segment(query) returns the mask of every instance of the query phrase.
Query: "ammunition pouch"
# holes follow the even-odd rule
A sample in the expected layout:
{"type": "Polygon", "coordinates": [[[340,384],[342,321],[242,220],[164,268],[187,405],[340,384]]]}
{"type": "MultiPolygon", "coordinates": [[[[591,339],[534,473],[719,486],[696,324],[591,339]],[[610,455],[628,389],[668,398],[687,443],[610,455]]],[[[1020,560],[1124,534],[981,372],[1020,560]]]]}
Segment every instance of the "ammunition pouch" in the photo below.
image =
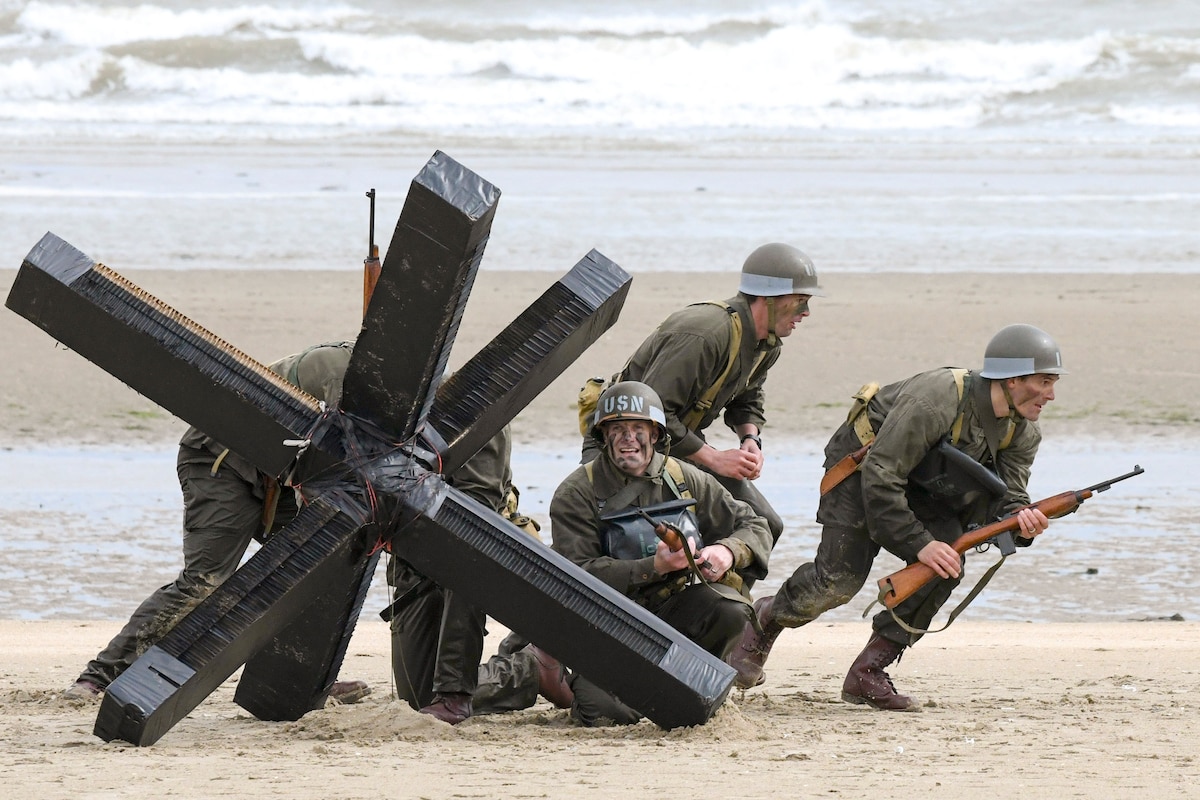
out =
{"type": "Polygon", "coordinates": [[[909,483],[918,486],[934,498],[944,501],[955,507],[964,507],[978,498],[981,493],[994,500],[1001,498],[1007,493],[1008,487],[995,473],[955,447],[947,440],[941,440],[908,475],[909,483]]]}
{"type": "Polygon", "coordinates": [[[847,415],[847,423],[855,432],[862,446],[869,445],[874,440],[875,434],[871,427],[868,412],[868,407],[871,400],[880,390],[880,385],[876,382],[871,382],[863,385],[853,396],[853,403],[847,415]]]}
{"type": "Polygon", "coordinates": [[[652,525],[639,512],[644,512],[658,524],[666,523],[680,530],[685,540],[690,537],[703,546],[697,518],[689,507],[695,504],[695,500],[689,498],[669,501],[639,508],[629,507],[604,514],[600,518],[601,524],[600,533],[604,554],[614,559],[631,560],[653,556],[659,540],[652,525]]]}
{"type": "Polygon", "coordinates": [[[593,425],[594,417],[599,398],[603,391],[605,380],[600,377],[590,377],[579,391],[577,402],[578,411],[579,427],[581,434],[585,439],[590,438],[593,425]]]}

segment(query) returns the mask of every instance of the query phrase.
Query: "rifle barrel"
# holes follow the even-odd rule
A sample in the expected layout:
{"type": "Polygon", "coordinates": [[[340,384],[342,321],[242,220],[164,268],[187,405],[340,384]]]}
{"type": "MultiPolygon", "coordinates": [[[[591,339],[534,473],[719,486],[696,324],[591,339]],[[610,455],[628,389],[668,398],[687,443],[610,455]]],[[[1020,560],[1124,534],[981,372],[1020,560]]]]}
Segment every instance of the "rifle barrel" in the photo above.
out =
{"type": "Polygon", "coordinates": [[[368,259],[377,258],[378,256],[375,244],[375,199],[376,195],[374,187],[365,193],[370,201],[369,228],[368,259]]]}
{"type": "Polygon", "coordinates": [[[1144,473],[1144,469],[1139,465],[1135,465],[1133,470],[1118,477],[1095,485],[1081,491],[1088,492],[1101,492],[1106,490],[1116,483],[1144,473]]]}
{"type": "MultiPolygon", "coordinates": [[[[877,581],[879,592],[878,601],[892,609],[938,575],[934,570],[918,560],[877,581]]],[[[1104,491],[1113,484],[1143,473],[1143,468],[1136,464],[1131,472],[1078,491],[1069,491],[1040,500],[1028,506],[1038,508],[1051,519],[1070,514],[1095,492],[1104,491]]],[[[966,531],[950,545],[961,554],[1006,530],[1011,530],[1015,525],[1016,512],[986,525],[966,531]]]]}

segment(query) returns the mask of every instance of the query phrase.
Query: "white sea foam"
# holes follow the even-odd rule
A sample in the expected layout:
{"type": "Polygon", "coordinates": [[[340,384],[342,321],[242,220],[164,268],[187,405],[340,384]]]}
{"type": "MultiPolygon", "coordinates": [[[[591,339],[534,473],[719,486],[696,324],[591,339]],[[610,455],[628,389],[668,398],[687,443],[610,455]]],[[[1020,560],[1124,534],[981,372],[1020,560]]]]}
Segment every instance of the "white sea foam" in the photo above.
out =
{"type": "Polygon", "coordinates": [[[892,11],[831,0],[797,5],[754,2],[638,5],[545,3],[491,5],[470,0],[399,10],[365,0],[326,7],[270,3],[187,9],[170,0],[132,5],[8,0],[18,11],[0,34],[0,123],[113,123],[92,134],[167,122],[197,129],[253,122],[263,135],[289,137],[289,131],[401,130],[526,135],[580,130],[598,138],[630,131],[677,137],[708,131],[784,133],[814,129],[921,130],[1067,125],[1112,129],[1200,127],[1193,99],[1200,68],[1200,37],[1161,33],[1153,23],[1132,31],[1128,16],[1083,6],[1079,19],[1059,20],[1044,31],[1008,19],[1021,9],[1017,0],[958,16],[936,3],[902,2],[892,11]]]}
{"type": "Polygon", "coordinates": [[[0,241],[12,243],[11,264],[49,228],[124,266],[315,269],[358,262],[362,189],[380,186],[381,221],[395,213],[412,176],[434,148],[445,149],[506,189],[505,210],[489,247],[488,269],[559,269],[585,243],[636,269],[715,269],[740,262],[753,244],[776,239],[803,243],[820,264],[847,271],[1197,272],[1200,32],[1194,0],[1099,4],[1091,0],[832,0],[786,3],[763,0],[451,0],[401,5],[389,0],[217,0],[201,5],[181,0],[0,0],[0,241]]]}

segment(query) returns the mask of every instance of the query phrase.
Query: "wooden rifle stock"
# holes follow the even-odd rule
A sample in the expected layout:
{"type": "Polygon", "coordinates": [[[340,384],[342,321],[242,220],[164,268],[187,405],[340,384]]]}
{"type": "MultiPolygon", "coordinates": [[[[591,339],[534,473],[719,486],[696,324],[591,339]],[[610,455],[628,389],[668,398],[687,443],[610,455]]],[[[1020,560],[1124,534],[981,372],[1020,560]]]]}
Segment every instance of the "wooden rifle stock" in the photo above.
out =
{"type": "MultiPolygon", "coordinates": [[[[682,531],[675,526],[665,522],[657,522],[648,514],[644,510],[638,509],[638,513],[653,527],[656,536],[667,545],[670,551],[675,552],[684,549],[691,570],[701,583],[706,584],[710,581],[701,571],[711,566],[707,559],[697,566],[694,560],[695,553],[689,548],[685,548],[686,541],[682,531]]],[[[718,582],[726,584],[740,593],[742,586],[742,578],[731,569],[726,571],[718,582]]]]}
{"type": "Polygon", "coordinates": [[[364,261],[363,310],[364,318],[367,312],[372,294],[380,276],[381,268],[381,263],[379,259],[379,250],[375,240],[375,189],[371,188],[366,194],[370,201],[369,244],[368,256],[364,261]]]}
{"type": "MultiPolygon", "coordinates": [[[[939,576],[932,568],[918,561],[903,568],[877,581],[879,602],[891,609],[910,597],[923,586],[939,576]]],[[[1145,472],[1140,466],[1135,465],[1134,470],[1121,476],[1081,490],[1064,492],[1039,501],[1025,507],[1039,509],[1048,518],[1053,519],[1073,513],[1083,502],[1097,492],[1106,491],[1112,484],[1145,472]]],[[[987,525],[968,530],[950,545],[960,555],[972,548],[983,544],[999,534],[1016,531],[1018,526],[1017,514],[1020,509],[1007,516],[987,525]]]]}
{"type": "Polygon", "coordinates": [[[669,549],[673,552],[679,551],[684,545],[682,533],[678,528],[663,522],[656,522],[651,516],[641,509],[637,509],[639,513],[653,528],[656,536],[662,541],[668,545],[669,549]]]}

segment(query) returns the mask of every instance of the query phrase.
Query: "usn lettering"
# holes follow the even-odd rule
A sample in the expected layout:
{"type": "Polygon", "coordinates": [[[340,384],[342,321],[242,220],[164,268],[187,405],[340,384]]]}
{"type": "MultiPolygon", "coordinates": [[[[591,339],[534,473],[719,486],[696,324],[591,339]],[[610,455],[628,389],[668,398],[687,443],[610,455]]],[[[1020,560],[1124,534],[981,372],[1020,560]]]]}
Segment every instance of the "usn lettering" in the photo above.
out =
{"type": "Polygon", "coordinates": [[[606,414],[617,412],[630,412],[639,413],[643,412],[645,399],[641,397],[625,395],[617,395],[604,398],[604,404],[603,413],[606,414]]]}

